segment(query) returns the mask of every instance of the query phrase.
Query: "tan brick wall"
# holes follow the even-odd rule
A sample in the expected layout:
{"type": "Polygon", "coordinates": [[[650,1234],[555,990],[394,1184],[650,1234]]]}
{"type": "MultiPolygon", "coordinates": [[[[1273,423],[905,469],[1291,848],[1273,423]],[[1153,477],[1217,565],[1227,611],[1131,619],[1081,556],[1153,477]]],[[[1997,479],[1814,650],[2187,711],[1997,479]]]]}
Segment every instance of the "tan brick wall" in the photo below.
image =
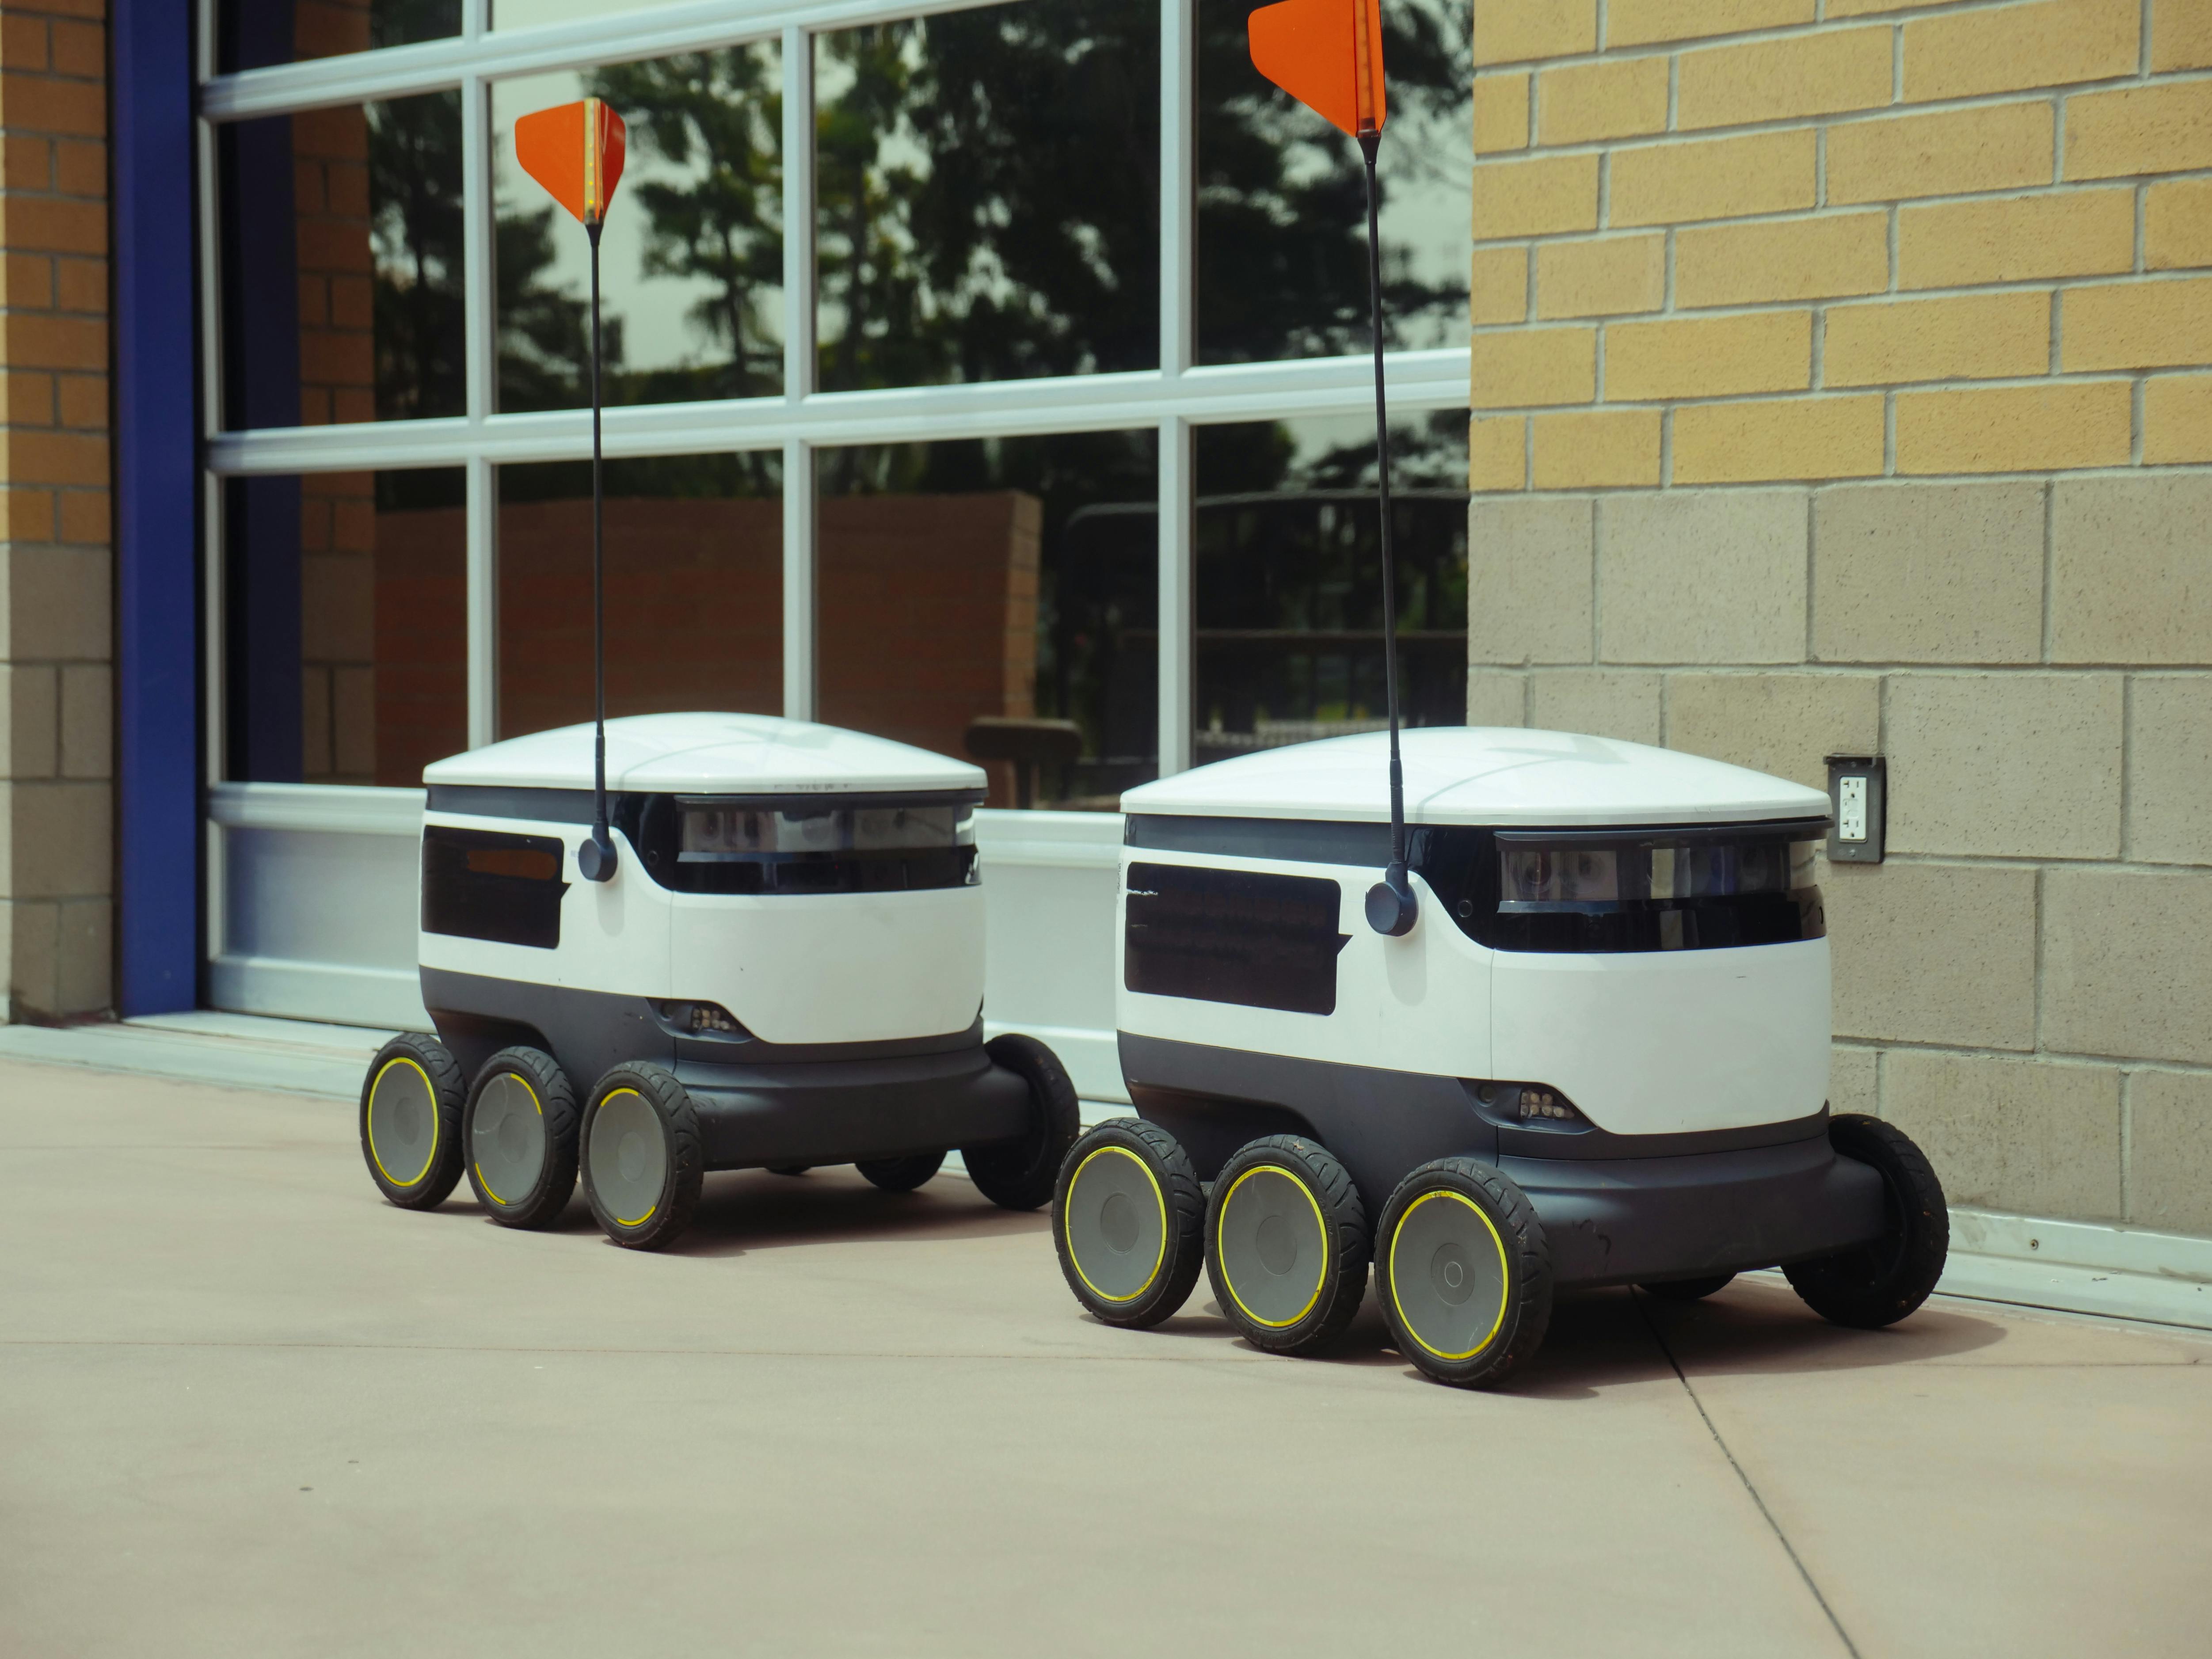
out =
{"type": "Polygon", "coordinates": [[[109,482],[106,41],[103,0],[10,0],[0,15],[0,963],[9,1018],[47,1018],[100,1011],[112,1004],[112,710],[109,482]]]}
{"type": "Polygon", "coordinates": [[[1820,785],[1826,752],[1879,750],[1891,760],[1890,860],[1826,872],[1837,975],[1835,1104],[1889,1114],[1924,1140],[1957,1202],[2212,1234],[2212,5],[2170,0],[1477,0],[1471,720],[1562,726],[1704,752],[1820,785]]]}

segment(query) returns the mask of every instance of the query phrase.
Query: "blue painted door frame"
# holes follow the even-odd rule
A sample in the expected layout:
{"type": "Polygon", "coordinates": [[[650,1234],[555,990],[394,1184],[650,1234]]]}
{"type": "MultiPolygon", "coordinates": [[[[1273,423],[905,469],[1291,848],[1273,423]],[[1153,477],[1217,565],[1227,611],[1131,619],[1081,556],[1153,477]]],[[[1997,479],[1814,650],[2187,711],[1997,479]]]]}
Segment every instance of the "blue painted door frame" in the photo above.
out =
{"type": "Polygon", "coordinates": [[[196,347],[191,7],[179,0],[111,0],[112,146],[118,846],[117,964],[118,1009],[125,1017],[194,1008],[202,951],[200,583],[196,347]]]}

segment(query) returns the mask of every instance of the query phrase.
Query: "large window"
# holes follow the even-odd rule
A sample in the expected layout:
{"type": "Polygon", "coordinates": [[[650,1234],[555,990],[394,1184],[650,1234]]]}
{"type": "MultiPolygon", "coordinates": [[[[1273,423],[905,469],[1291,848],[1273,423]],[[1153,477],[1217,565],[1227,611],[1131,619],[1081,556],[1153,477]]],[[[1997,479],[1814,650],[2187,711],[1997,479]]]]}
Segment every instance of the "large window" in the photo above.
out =
{"type": "MultiPolygon", "coordinates": [[[[586,241],[513,160],[517,116],[590,94],[625,116],[629,157],[603,246],[610,708],[771,710],[880,732],[989,765],[994,806],[1107,808],[1130,783],[1260,745],[1375,722],[1382,709],[1363,193],[1354,147],[1262,82],[1243,56],[1244,0],[1011,0],[944,10],[842,3],[813,31],[780,0],[203,0],[200,103],[211,554],[209,751],[214,781],[410,785],[442,753],[589,716],[586,241]]],[[[1457,719],[1463,694],[1471,52],[1469,0],[1399,0],[1386,14],[1392,105],[1382,202],[1406,708],[1417,723],[1457,719]]]]}

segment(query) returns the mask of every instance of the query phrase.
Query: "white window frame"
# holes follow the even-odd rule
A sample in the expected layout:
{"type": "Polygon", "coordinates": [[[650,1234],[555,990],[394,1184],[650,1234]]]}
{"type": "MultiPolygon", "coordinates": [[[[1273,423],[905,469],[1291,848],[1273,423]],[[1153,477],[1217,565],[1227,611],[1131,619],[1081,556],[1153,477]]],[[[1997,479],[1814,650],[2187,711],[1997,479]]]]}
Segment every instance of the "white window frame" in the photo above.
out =
{"type": "MultiPolygon", "coordinates": [[[[1372,409],[1371,360],[1363,356],[1203,368],[1194,364],[1194,0],[1161,0],[1160,353],[1156,370],[829,393],[814,387],[813,33],[998,3],[994,0],[696,0],[532,28],[490,30],[488,0],[463,0],[463,33],[447,40],[216,76],[212,3],[198,9],[198,159],[206,518],[205,750],[210,787],[225,777],[222,478],[446,465],[465,468],[467,532],[467,732],[471,747],[497,736],[495,465],[587,457],[588,411],[495,414],[496,340],[491,251],[489,85],[494,80],[776,40],[783,50],[784,386],[781,396],[611,409],[605,413],[604,448],[611,458],[781,448],[783,459],[783,709],[810,719],[817,708],[814,451],[823,447],[1152,428],[1158,434],[1158,740],[1160,775],[1188,769],[1193,744],[1193,429],[1204,423],[1369,414],[1372,409]],[[454,418],[223,431],[215,129],[233,121],[441,90],[459,90],[464,115],[465,413],[454,418]]],[[[1464,347],[1389,353],[1385,372],[1394,411],[1468,408],[1469,351],[1464,347]]]]}

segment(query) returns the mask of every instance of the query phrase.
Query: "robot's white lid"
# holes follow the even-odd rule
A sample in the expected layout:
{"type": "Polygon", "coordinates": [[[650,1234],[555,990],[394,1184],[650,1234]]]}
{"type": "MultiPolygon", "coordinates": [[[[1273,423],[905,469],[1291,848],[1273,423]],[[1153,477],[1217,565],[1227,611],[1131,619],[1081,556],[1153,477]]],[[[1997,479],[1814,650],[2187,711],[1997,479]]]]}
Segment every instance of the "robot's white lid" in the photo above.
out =
{"type": "MultiPolygon", "coordinates": [[[[1723,762],[1617,739],[1526,728],[1422,727],[1401,735],[1407,820],[1413,823],[1547,826],[1751,822],[1826,817],[1830,799],[1818,790],[1723,762]]],[[[1129,813],[1376,822],[1389,817],[1388,734],[1376,732],[1255,751],[1133,788],[1122,795],[1122,809],[1129,813]]]]}
{"type": "MultiPolygon", "coordinates": [[[[606,776],[609,791],[751,794],[890,793],[983,790],[988,780],[981,768],[895,741],[814,723],[742,714],[682,713],[623,717],[606,721],[606,776]]],[[[425,784],[589,790],[593,785],[593,727],[584,723],[519,737],[433,763],[423,770],[425,784]]]]}

